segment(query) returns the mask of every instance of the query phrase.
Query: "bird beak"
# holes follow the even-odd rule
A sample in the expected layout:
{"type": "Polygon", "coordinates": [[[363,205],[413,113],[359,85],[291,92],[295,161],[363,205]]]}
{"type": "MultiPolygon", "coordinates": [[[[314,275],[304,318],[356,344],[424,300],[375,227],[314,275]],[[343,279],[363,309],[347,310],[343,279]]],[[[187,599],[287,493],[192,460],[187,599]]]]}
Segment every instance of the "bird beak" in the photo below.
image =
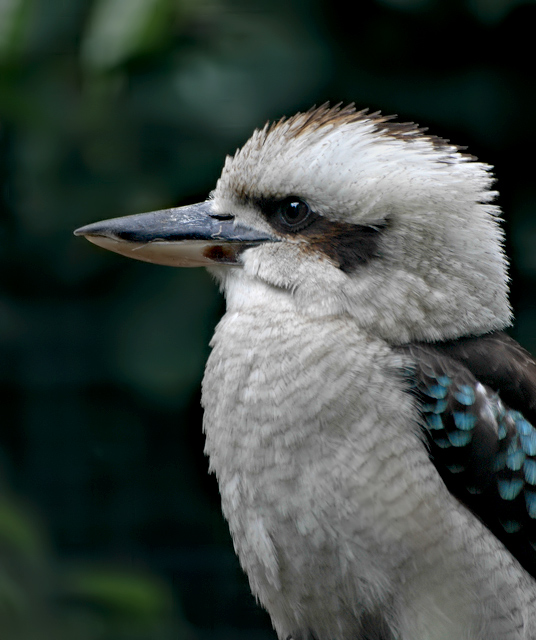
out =
{"type": "Polygon", "coordinates": [[[168,266],[185,267],[207,266],[213,264],[240,265],[240,254],[246,249],[257,246],[261,243],[279,241],[275,237],[236,223],[233,216],[214,213],[211,200],[193,205],[112,219],[87,225],[76,230],[73,234],[84,236],[91,242],[99,246],[134,259],[168,266]]]}

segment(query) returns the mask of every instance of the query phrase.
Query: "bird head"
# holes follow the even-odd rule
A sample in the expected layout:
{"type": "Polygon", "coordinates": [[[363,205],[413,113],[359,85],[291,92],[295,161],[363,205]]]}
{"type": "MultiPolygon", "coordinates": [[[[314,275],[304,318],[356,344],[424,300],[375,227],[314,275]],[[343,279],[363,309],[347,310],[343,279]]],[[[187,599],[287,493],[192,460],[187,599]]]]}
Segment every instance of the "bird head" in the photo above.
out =
{"type": "Polygon", "coordinates": [[[111,220],[86,226],[74,232],[101,246],[138,259],[177,266],[208,266],[230,299],[243,298],[250,291],[272,292],[301,313],[314,316],[335,315],[351,316],[359,327],[395,344],[418,340],[437,340],[480,334],[505,327],[511,321],[503,240],[489,166],[477,161],[446,141],[429,135],[412,124],[401,124],[378,114],[325,105],[257,129],[241,149],[227,159],[213,194],[205,203],[111,220]]]}

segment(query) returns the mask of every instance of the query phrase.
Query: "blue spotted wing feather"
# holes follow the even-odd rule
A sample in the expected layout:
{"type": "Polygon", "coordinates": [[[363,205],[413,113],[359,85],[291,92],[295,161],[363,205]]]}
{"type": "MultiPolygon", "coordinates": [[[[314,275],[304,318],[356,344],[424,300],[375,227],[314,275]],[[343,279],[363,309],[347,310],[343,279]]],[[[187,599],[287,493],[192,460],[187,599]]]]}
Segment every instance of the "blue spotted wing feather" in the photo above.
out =
{"type": "Polygon", "coordinates": [[[528,354],[506,336],[507,342],[500,342],[522,357],[525,368],[504,358],[500,366],[493,364],[491,353],[480,353],[478,377],[471,371],[470,345],[467,338],[463,351],[465,358],[456,358],[446,354],[444,345],[412,345],[403,348],[415,363],[410,375],[412,390],[417,398],[423,421],[423,429],[429,445],[431,458],[450,491],[482,520],[531,574],[536,577],[536,429],[533,424],[536,389],[531,393],[531,385],[536,383],[536,366],[528,354]],[[526,379],[519,382],[504,373],[506,368],[518,374],[525,372],[526,379]],[[503,382],[492,388],[489,384],[497,373],[503,382]],[[506,405],[502,396],[507,396],[517,408],[506,405]],[[483,367],[487,357],[489,361],[488,368],[483,367]]]}
{"type": "Polygon", "coordinates": [[[419,345],[438,355],[444,355],[464,365],[480,382],[498,393],[506,405],[521,412],[529,422],[536,425],[536,364],[533,357],[517,343],[503,332],[494,332],[483,336],[459,338],[455,340],[419,345]]]}

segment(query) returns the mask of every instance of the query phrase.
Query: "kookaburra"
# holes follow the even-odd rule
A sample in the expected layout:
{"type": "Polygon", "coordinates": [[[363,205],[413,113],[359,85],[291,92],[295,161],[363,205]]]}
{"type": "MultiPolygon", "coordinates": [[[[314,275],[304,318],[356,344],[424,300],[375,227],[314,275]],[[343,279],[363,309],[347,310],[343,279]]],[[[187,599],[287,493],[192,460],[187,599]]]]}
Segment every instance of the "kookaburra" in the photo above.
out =
{"type": "Polygon", "coordinates": [[[203,383],[204,429],[211,468],[218,478],[223,507],[237,553],[256,597],[269,612],[279,640],[527,640],[536,638],[536,426],[536,362],[503,331],[511,322],[507,269],[490,167],[411,124],[398,124],[378,114],[325,105],[257,129],[243,147],[227,160],[213,194],[203,203],[90,224],[76,231],[95,244],[133,258],[173,266],[207,266],[226,295],[227,310],[215,332],[203,383]]]}

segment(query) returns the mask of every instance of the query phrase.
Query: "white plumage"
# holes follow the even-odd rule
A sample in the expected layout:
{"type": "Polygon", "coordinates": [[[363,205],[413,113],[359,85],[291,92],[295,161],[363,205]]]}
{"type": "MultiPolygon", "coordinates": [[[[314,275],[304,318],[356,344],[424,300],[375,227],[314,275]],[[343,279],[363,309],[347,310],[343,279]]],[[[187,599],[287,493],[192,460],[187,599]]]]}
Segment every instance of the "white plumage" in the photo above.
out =
{"type": "Polygon", "coordinates": [[[464,155],[447,142],[432,138],[410,125],[395,125],[379,115],[323,106],[259,130],[226,164],[211,199],[199,206],[97,223],[78,231],[94,242],[140,259],[180,265],[184,255],[208,265],[226,293],[227,311],[216,330],[203,384],[204,428],[211,469],[216,473],[235,548],[256,597],[268,611],[280,640],[518,640],[536,638],[536,593],[532,557],[515,559],[518,538],[530,550],[533,441],[532,425],[500,403],[495,392],[521,412],[524,397],[528,420],[536,404],[536,366],[528,355],[498,332],[510,323],[506,266],[489,167],[464,155]],[[201,215],[193,232],[192,211],[201,215]]]}

